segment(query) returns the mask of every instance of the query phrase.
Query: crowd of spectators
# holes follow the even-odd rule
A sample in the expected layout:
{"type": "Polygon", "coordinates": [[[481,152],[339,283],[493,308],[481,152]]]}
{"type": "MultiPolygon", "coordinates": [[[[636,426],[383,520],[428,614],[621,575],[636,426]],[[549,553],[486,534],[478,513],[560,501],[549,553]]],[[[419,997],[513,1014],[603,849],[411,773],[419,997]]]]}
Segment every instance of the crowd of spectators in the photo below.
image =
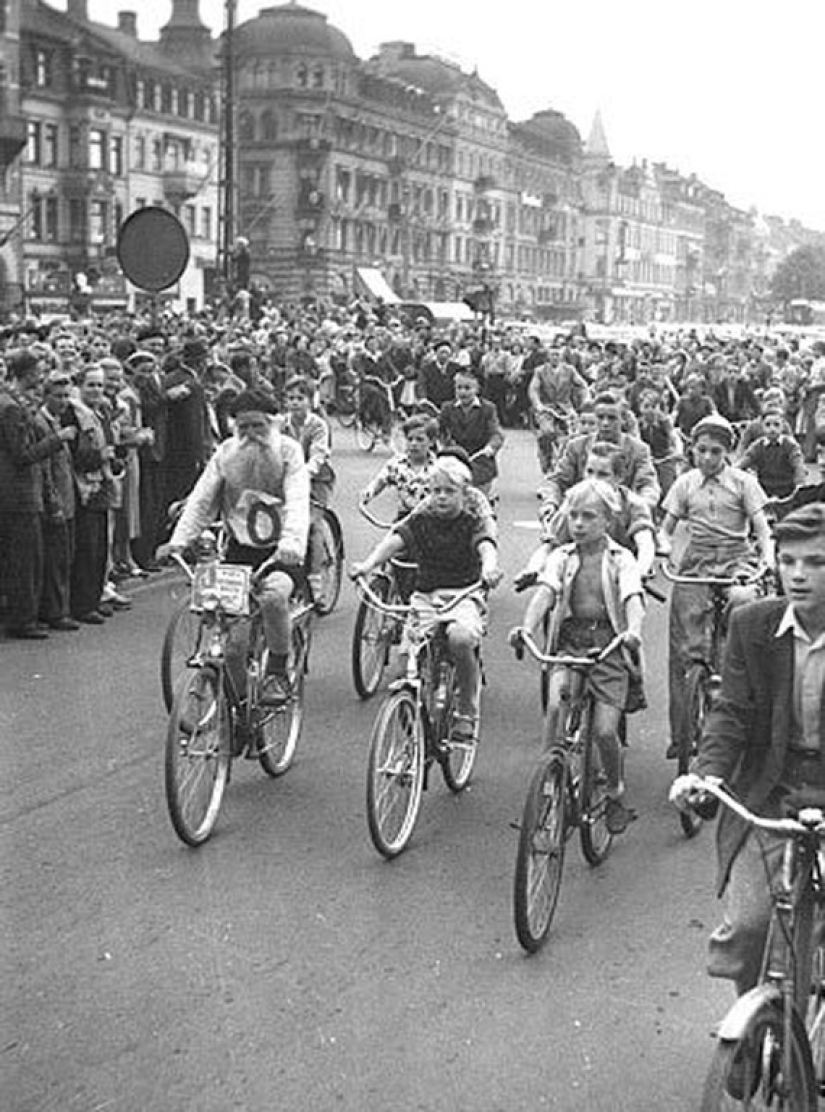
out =
{"type": "Polygon", "coordinates": [[[495,475],[494,458],[502,439],[499,428],[540,427],[536,403],[562,385],[574,394],[577,423],[585,430],[592,400],[607,392],[621,400],[624,429],[647,442],[654,460],[665,466],[699,419],[716,411],[739,427],[755,468],[765,466],[780,491],[778,455],[789,458],[797,481],[825,435],[825,343],[794,335],[755,333],[735,337],[691,330],[654,331],[634,338],[593,339],[584,326],[540,334],[523,325],[457,324],[441,329],[422,318],[404,322],[390,306],[343,305],[267,306],[256,318],[214,319],[206,314],[117,314],[97,320],[20,320],[0,333],[0,618],[10,636],[34,640],[104,622],[117,610],[132,606],[126,584],[157,572],[155,553],[168,532],[170,508],[186,497],[215,446],[231,432],[231,401],[242,389],[263,389],[286,414],[286,383],[295,377],[311,384],[314,407],[326,414],[354,396],[389,420],[390,398],[402,410],[425,398],[441,415],[442,430],[471,428],[483,451],[492,442],[487,479],[495,475]]]}

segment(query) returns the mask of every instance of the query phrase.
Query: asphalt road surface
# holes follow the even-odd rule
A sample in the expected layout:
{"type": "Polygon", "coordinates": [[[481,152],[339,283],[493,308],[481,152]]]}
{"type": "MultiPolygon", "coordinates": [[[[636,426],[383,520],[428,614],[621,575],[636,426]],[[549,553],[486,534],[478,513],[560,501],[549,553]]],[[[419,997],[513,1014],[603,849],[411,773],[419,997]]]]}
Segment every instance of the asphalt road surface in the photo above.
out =
{"type": "MultiPolygon", "coordinates": [[[[572,840],[553,932],[543,952],[531,958],[520,951],[513,928],[512,887],[519,813],[538,743],[538,686],[536,668],[514,661],[504,638],[525,607],[509,583],[533,547],[537,463],[528,433],[510,433],[501,458],[501,555],[508,579],[493,596],[481,751],[472,788],[456,799],[435,776],[409,850],[391,864],[379,858],[368,839],[364,802],[367,741],[379,701],[358,702],[350,678],[349,654],[356,599],[349,583],[334,614],[315,625],[303,737],[294,769],[276,783],[251,762],[236,763],[215,836],[198,851],[180,844],[167,818],[162,771],[165,718],[157,679],[163,626],[183,584],[172,572],[135,589],[135,608],[98,628],[54,636],[46,643],[0,642],[3,934],[0,1105],[9,1112],[265,1112],[533,1112],[652,1112],[695,1108],[713,1048],[711,1030],[731,1000],[730,988],[704,975],[705,938],[719,911],[713,893],[713,829],[687,842],[665,797],[674,767],[666,762],[665,608],[650,604],[647,639],[649,709],[631,720],[627,776],[638,818],[600,869],[589,869],[572,840]]],[[[337,496],[349,557],[362,556],[377,535],[355,512],[355,496],[387,454],[359,452],[348,431],[336,433],[337,496]]]]}

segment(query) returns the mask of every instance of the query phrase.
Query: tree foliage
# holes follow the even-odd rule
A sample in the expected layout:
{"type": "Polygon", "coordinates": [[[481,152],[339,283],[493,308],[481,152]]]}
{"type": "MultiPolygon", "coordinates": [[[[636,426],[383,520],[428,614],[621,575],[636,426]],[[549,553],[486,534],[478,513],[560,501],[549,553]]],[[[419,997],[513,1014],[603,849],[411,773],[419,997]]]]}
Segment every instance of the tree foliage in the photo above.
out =
{"type": "Polygon", "coordinates": [[[806,245],[794,250],[781,262],[773,276],[771,283],[772,296],[778,301],[787,302],[797,298],[813,300],[825,300],[825,247],[806,245]]]}

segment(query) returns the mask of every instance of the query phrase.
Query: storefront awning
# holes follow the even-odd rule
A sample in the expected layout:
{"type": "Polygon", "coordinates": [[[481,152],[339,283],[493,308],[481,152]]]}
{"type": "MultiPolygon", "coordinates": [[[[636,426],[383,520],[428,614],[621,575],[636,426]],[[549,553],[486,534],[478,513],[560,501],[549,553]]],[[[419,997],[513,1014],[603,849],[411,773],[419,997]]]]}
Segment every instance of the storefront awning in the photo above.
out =
{"type": "Polygon", "coordinates": [[[370,296],[387,304],[395,304],[400,300],[377,268],[356,268],[358,278],[370,296]]]}

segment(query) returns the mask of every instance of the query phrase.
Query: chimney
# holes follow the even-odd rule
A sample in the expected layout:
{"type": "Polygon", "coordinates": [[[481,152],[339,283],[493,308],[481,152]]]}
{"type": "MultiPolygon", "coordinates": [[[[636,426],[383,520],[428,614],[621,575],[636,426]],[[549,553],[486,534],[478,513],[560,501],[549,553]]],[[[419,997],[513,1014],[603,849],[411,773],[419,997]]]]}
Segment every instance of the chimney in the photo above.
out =
{"type": "Polygon", "coordinates": [[[67,13],[71,18],[81,22],[88,22],[88,13],[87,0],[68,0],[67,9],[67,13]]]}
{"type": "Polygon", "coordinates": [[[130,37],[137,38],[137,14],[133,11],[120,11],[118,14],[118,30],[123,33],[129,35],[130,37]]]}

